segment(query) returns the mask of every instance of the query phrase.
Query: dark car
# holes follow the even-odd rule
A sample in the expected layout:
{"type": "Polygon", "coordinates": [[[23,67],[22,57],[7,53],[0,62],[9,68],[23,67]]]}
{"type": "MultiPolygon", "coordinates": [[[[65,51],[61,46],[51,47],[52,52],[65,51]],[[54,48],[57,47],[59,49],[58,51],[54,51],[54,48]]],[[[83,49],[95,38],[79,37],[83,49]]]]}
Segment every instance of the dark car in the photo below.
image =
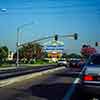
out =
{"type": "Polygon", "coordinates": [[[82,60],[72,60],[69,62],[69,66],[73,68],[82,68],[84,65],[84,61],[82,60]]]}
{"type": "Polygon", "coordinates": [[[84,92],[95,94],[99,94],[100,96],[100,54],[94,54],[90,56],[87,62],[87,63],[84,68],[86,70],[83,71],[82,84],[82,88],[84,92]]]}

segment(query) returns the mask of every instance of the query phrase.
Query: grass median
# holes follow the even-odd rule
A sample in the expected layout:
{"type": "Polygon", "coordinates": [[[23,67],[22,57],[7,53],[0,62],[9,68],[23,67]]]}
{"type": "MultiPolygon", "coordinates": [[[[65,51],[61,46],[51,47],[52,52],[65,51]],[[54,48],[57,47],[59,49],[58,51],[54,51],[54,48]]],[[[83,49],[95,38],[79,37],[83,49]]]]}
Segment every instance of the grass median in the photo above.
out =
{"type": "MultiPolygon", "coordinates": [[[[19,67],[37,67],[49,64],[57,64],[54,62],[46,62],[38,61],[33,64],[28,63],[26,64],[22,64],[24,63],[19,64],[19,67]]],[[[1,66],[0,64],[0,68],[5,68],[12,67],[16,67],[16,64],[2,64],[1,66]]]]}

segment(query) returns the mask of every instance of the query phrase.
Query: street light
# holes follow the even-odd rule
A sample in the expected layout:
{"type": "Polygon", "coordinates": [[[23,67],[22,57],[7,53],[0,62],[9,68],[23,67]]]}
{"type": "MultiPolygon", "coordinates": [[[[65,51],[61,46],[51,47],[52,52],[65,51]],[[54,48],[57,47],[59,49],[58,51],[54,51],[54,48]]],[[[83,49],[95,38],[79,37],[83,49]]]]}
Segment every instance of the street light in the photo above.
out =
{"type": "Polygon", "coordinates": [[[20,29],[24,28],[24,27],[35,23],[33,22],[30,23],[21,25],[22,26],[17,27],[17,34],[16,47],[17,56],[16,61],[16,65],[18,68],[19,64],[19,37],[20,29]]]}

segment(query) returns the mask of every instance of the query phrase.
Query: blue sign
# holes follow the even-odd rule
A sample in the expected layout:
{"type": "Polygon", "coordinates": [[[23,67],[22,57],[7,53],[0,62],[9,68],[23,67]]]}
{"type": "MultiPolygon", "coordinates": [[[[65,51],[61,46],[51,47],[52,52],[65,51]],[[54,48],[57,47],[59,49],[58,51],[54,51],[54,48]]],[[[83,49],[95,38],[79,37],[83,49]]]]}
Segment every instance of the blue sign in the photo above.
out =
{"type": "Polygon", "coordinates": [[[64,43],[61,41],[50,41],[46,43],[45,42],[44,49],[46,52],[51,52],[55,51],[58,52],[62,52],[64,49],[64,43]]]}
{"type": "Polygon", "coordinates": [[[51,45],[47,45],[44,49],[45,50],[64,50],[64,45],[59,45],[55,46],[51,45]]]}

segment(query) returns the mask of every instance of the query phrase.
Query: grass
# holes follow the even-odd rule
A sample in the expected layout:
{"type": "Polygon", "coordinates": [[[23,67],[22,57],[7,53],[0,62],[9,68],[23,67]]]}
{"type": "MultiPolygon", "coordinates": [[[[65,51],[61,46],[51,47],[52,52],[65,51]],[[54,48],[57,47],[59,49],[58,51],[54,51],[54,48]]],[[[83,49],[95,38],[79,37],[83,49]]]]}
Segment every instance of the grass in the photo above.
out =
{"type": "MultiPolygon", "coordinates": [[[[49,64],[56,64],[53,62],[47,62],[39,60],[33,64],[20,64],[19,66],[31,67],[44,65],[49,64]]],[[[15,67],[16,67],[16,64],[2,64],[1,66],[0,64],[0,68],[15,67]]]]}

